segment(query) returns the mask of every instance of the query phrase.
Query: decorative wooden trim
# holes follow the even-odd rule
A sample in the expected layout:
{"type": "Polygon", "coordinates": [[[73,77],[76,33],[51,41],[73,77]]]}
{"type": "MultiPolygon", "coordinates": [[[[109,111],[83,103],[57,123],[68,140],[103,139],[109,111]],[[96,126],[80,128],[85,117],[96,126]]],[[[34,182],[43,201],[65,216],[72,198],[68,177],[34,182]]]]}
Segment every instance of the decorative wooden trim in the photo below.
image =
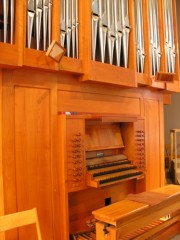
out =
{"type": "Polygon", "coordinates": [[[123,67],[119,67],[112,65],[95,61],[91,61],[89,65],[89,71],[87,74],[80,76],[80,80],[83,81],[89,81],[105,83],[113,84],[122,86],[133,87],[137,87],[136,80],[136,74],[134,69],[125,68],[123,67]]]}
{"type": "Polygon", "coordinates": [[[61,46],[60,43],[56,42],[58,41],[53,40],[46,52],[45,55],[51,58],[58,63],[60,62],[66,51],[66,49],[61,46]]]}

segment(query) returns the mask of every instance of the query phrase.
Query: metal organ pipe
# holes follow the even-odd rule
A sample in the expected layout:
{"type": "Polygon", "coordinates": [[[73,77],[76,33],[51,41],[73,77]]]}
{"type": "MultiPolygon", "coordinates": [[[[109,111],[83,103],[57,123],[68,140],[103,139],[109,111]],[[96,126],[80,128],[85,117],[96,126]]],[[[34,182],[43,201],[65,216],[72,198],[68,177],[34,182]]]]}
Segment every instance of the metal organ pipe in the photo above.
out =
{"type": "Polygon", "coordinates": [[[49,4],[48,0],[44,0],[43,9],[43,50],[46,50],[47,40],[47,36],[48,20],[48,4],[49,4]]]}
{"type": "Polygon", "coordinates": [[[148,1],[149,17],[149,22],[150,40],[151,58],[151,74],[154,76],[160,69],[160,61],[161,57],[160,46],[160,40],[159,29],[158,10],[158,4],[157,0],[150,0],[148,1]]]}
{"type": "Polygon", "coordinates": [[[40,50],[40,40],[41,28],[42,12],[43,11],[42,8],[43,7],[42,4],[42,0],[37,0],[36,3],[36,49],[39,50],[40,50]]]}
{"type": "Polygon", "coordinates": [[[79,26],[78,17],[78,0],[61,0],[61,8],[60,31],[60,42],[63,47],[66,48],[66,52],[68,57],[78,58],[79,54],[78,52],[79,50],[79,43],[78,24],[79,26]]]}
{"type": "MultiPolygon", "coordinates": [[[[129,45],[129,37],[130,29],[128,0],[92,0],[92,60],[104,62],[127,68],[128,67],[129,45]]],[[[46,50],[51,43],[52,27],[52,0],[27,0],[27,47],[39,50],[46,50]]],[[[66,48],[67,57],[79,58],[79,25],[78,16],[79,4],[78,0],[61,0],[60,39],[61,45],[66,48]]],[[[160,45],[159,20],[158,17],[158,0],[148,0],[147,2],[149,23],[149,34],[151,65],[151,75],[155,75],[160,69],[161,52],[160,45]]],[[[165,38],[166,68],[169,73],[175,73],[175,62],[176,54],[173,23],[173,11],[172,0],[162,0],[164,12],[165,38]]],[[[15,10],[16,0],[2,0],[0,4],[1,9],[2,19],[0,34],[0,40],[1,42],[14,44],[15,10]]],[[[144,42],[142,0],[134,0],[134,4],[136,41],[137,71],[140,72],[144,72],[145,51],[144,46],[144,42]]]]}
{"type": "Polygon", "coordinates": [[[29,48],[33,48],[39,50],[46,50],[50,44],[51,42],[51,38],[52,10],[52,0],[28,0],[27,9],[27,47],[29,48]]]}
{"type": "Polygon", "coordinates": [[[166,56],[167,62],[166,60],[167,71],[170,73],[174,73],[175,71],[175,59],[176,53],[175,49],[174,36],[173,19],[173,13],[172,4],[172,0],[164,0],[164,16],[165,22],[164,20],[165,26],[165,35],[166,43],[165,41],[166,56]]]}
{"type": "Polygon", "coordinates": [[[129,21],[128,4],[128,0],[92,0],[92,60],[99,60],[103,63],[105,62],[119,66],[128,67],[129,43],[129,38],[130,28],[129,21]]]}
{"type": "Polygon", "coordinates": [[[7,43],[7,35],[8,21],[8,15],[9,1],[3,0],[3,12],[4,16],[3,14],[4,19],[3,17],[4,25],[4,43],[7,43]]]}
{"type": "Polygon", "coordinates": [[[14,11],[15,4],[14,6],[14,0],[11,0],[10,5],[10,43],[13,44],[14,42],[14,13],[15,9],[14,11]]]}
{"type": "Polygon", "coordinates": [[[2,0],[1,2],[0,0],[1,17],[2,23],[1,21],[0,32],[0,41],[6,43],[14,44],[14,20],[15,22],[14,15],[15,9],[15,4],[14,0],[2,0]]]}
{"type": "Polygon", "coordinates": [[[30,48],[31,46],[32,37],[32,33],[34,21],[35,11],[35,7],[34,0],[28,0],[28,4],[27,17],[27,47],[30,48]]]}
{"type": "Polygon", "coordinates": [[[61,0],[61,20],[60,18],[61,26],[60,37],[60,41],[62,46],[65,47],[65,43],[66,33],[65,23],[66,9],[65,0],[61,0]]]}
{"type": "Polygon", "coordinates": [[[121,55],[122,39],[123,30],[122,23],[121,6],[121,1],[119,0],[115,0],[114,3],[115,11],[114,15],[115,19],[115,29],[116,35],[115,44],[116,52],[115,50],[116,58],[116,65],[119,66],[120,66],[121,59],[121,55]]]}
{"type": "Polygon", "coordinates": [[[107,38],[108,23],[107,20],[107,1],[105,0],[99,0],[99,16],[100,14],[99,23],[99,39],[101,58],[101,60],[104,64],[105,60],[105,54],[107,38]]]}
{"type": "Polygon", "coordinates": [[[136,32],[136,51],[137,67],[137,71],[143,73],[144,71],[144,63],[145,57],[144,42],[144,38],[143,23],[143,19],[142,4],[142,0],[135,0],[135,14],[136,32]]]}
{"type": "Polygon", "coordinates": [[[99,17],[99,5],[98,0],[93,0],[92,3],[92,59],[95,60],[96,56],[96,52],[97,40],[98,24],[100,15],[99,17]]]}

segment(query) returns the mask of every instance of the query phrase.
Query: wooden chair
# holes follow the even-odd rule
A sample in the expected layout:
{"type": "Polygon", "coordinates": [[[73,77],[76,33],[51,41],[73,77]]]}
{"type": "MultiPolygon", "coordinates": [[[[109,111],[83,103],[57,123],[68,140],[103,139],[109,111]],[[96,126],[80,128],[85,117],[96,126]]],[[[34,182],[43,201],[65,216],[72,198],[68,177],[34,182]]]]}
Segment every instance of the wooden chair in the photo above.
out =
{"type": "Polygon", "coordinates": [[[42,240],[39,223],[37,213],[36,207],[32,209],[20,212],[18,212],[6,215],[0,216],[0,232],[5,232],[5,231],[24,226],[32,224],[35,224],[36,226],[36,228],[38,240],[42,240]]]}

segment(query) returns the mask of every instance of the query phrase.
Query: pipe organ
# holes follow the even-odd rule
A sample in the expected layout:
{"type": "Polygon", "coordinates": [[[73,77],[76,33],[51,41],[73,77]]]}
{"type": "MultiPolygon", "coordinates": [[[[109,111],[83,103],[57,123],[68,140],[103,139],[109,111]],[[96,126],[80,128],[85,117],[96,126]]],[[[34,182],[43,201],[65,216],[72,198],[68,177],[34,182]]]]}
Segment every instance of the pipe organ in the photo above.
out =
{"type": "MultiPolygon", "coordinates": [[[[44,240],[67,240],[92,239],[101,240],[108,236],[108,231],[121,238],[120,231],[121,219],[126,220],[126,215],[119,215],[112,225],[108,220],[108,209],[113,212],[115,203],[121,207],[131,201],[130,207],[142,213],[149,213],[151,208],[149,203],[137,203],[135,209],[132,200],[126,198],[130,194],[134,195],[144,192],[143,198],[149,196],[149,191],[165,185],[164,162],[164,141],[163,102],[166,93],[180,92],[178,39],[177,34],[176,0],[0,0],[0,98],[1,102],[0,113],[0,186],[0,214],[16,212],[18,210],[24,210],[37,205],[38,214],[44,240]],[[51,50],[52,56],[57,55],[56,46],[65,48],[66,52],[60,61],[55,61],[45,53],[51,43],[59,43],[51,50]],[[98,214],[104,206],[106,218],[101,220],[98,214]]],[[[167,202],[154,207],[154,212],[159,208],[170,207],[173,217],[167,223],[161,219],[165,214],[157,219],[150,219],[146,226],[133,226],[127,221],[128,226],[138,228],[131,231],[134,235],[147,228],[154,233],[153,225],[162,230],[158,234],[163,239],[163,229],[169,238],[179,232],[179,206],[171,207],[171,202],[177,199],[173,194],[167,202]]],[[[26,230],[22,232],[7,233],[6,239],[25,240],[26,230]]],[[[129,204],[125,205],[128,213],[135,224],[133,212],[128,211],[129,204]]],[[[33,230],[28,233],[30,239],[35,239],[33,230]]]]}
{"type": "MultiPolygon", "coordinates": [[[[128,0],[116,0],[112,1],[104,0],[92,0],[92,60],[124,67],[126,68],[130,65],[128,64],[129,54],[129,36],[132,35],[129,17],[129,5],[128,0]]],[[[150,64],[151,66],[150,75],[155,76],[159,72],[167,71],[169,73],[174,73],[176,50],[175,51],[174,39],[172,5],[172,0],[162,1],[164,12],[165,45],[166,53],[166,66],[167,70],[162,70],[162,48],[165,48],[161,44],[160,27],[164,27],[159,24],[159,16],[160,6],[157,0],[147,1],[148,15],[147,14],[148,29],[150,56],[150,64]]],[[[136,68],[137,72],[144,73],[145,55],[146,57],[148,49],[145,50],[145,37],[144,24],[143,22],[145,9],[142,5],[142,0],[135,0],[133,5],[134,9],[135,28],[136,48],[136,68]]]]}

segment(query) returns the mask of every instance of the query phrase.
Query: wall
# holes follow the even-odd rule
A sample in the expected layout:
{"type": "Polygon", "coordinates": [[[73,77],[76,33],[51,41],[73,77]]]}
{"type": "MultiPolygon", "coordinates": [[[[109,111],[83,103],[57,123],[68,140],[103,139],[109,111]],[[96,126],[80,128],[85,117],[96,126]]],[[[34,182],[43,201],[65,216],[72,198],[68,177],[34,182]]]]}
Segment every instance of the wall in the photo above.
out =
{"type": "Polygon", "coordinates": [[[180,128],[180,94],[172,94],[171,98],[171,102],[173,102],[169,105],[165,105],[164,107],[164,111],[165,129],[165,142],[166,144],[170,144],[170,129],[180,128]]]}
{"type": "MultiPolygon", "coordinates": [[[[180,94],[176,93],[178,94],[172,94],[171,99],[171,104],[169,105],[165,105],[164,110],[164,115],[165,133],[165,144],[170,144],[170,129],[179,128],[180,128],[180,106],[179,108],[180,100],[180,94]]],[[[178,14],[180,10],[180,1],[178,0],[176,0],[177,12],[178,33],[178,39],[180,39],[180,18],[180,14],[178,14]]],[[[180,40],[179,41],[179,47],[180,45],[180,40]]],[[[179,141],[180,143],[180,138],[179,141]]]]}

